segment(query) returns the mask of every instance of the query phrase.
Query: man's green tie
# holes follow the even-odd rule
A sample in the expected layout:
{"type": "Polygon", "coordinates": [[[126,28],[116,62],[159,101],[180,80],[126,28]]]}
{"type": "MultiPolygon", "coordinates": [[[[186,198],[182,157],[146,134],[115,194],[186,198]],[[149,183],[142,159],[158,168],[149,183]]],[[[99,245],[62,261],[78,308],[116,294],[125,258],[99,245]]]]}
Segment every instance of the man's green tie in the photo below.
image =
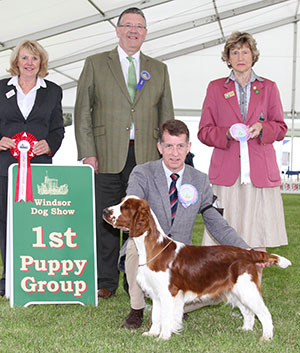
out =
{"type": "Polygon", "coordinates": [[[137,83],[135,67],[134,65],[133,58],[129,56],[127,58],[129,62],[128,75],[128,90],[133,103],[135,97],[136,91],[136,87],[137,83]]]}

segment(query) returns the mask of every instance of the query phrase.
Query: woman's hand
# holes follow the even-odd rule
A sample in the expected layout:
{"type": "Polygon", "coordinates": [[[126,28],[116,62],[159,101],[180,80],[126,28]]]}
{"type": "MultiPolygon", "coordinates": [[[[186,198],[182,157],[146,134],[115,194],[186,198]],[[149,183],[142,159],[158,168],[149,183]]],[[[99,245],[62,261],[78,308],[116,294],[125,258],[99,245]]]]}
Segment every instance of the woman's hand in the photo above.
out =
{"type": "Polygon", "coordinates": [[[250,138],[257,138],[260,134],[263,128],[263,125],[260,123],[258,122],[254,124],[249,128],[250,138]]]}
{"type": "Polygon", "coordinates": [[[230,132],[230,128],[229,128],[226,133],[226,136],[228,140],[232,140],[233,138],[230,132]]]}
{"type": "Polygon", "coordinates": [[[51,152],[50,148],[46,140],[39,140],[33,147],[33,152],[37,155],[48,154],[52,153],[51,152]]]}
{"type": "Polygon", "coordinates": [[[4,151],[9,149],[17,147],[16,146],[15,141],[8,137],[2,137],[0,141],[0,151],[4,151]]]}

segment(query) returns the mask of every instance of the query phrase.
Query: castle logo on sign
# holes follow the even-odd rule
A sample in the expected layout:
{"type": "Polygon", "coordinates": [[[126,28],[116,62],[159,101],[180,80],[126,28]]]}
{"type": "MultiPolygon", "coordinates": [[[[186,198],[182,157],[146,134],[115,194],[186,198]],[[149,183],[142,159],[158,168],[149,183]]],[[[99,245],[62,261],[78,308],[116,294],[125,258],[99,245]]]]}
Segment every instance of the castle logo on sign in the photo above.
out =
{"type": "Polygon", "coordinates": [[[38,193],[40,195],[66,195],[68,192],[68,184],[58,185],[58,179],[50,178],[49,179],[48,174],[46,170],[46,174],[43,182],[39,185],[37,185],[38,193]]]}

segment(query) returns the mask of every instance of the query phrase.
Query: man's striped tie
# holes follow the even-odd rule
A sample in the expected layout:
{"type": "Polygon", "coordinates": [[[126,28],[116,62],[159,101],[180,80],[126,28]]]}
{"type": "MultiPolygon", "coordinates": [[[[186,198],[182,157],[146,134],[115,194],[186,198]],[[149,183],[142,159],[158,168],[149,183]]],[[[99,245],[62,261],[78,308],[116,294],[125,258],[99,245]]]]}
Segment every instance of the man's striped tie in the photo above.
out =
{"type": "Polygon", "coordinates": [[[178,202],[178,195],[176,185],[177,179],[178,181],[179,175],[174,173],[170,175],[170,176],[172,180],[169,191],[170,202],[171,208],[171,220],[172,224],[173,224],[176,213],[178,202]]]}

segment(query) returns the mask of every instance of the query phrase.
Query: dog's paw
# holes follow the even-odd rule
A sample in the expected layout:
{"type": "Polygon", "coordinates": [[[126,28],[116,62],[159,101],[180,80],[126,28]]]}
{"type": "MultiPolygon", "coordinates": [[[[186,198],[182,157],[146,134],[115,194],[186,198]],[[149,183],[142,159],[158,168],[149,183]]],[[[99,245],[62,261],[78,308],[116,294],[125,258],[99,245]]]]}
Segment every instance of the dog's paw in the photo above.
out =
{"type": "Polygon", "coordinates": [[[239,327],[238,329],[244,331],[253,331],[253,327],[249,326],[241,326],[243,327],[239,327]]]}
{"type": "Polygon", "coordinates": [[[260,342],[264,342],[272,340],[273,336],[274,335],[264,335],[260,338],[260,342]]]}
{"type": "Polygon", "coordinates": [[[154,337],[159,335],[159,333],[151,332],[152,331],[148,331],[146,332],[145,332],[141,335],[145,336],[154,337]]]}
{"type": "Polygon", "coordinates": [[[165,333],[161,332],[158,338],[162,340],[169,340],[171,337],[171,333],[165,333]]]}

